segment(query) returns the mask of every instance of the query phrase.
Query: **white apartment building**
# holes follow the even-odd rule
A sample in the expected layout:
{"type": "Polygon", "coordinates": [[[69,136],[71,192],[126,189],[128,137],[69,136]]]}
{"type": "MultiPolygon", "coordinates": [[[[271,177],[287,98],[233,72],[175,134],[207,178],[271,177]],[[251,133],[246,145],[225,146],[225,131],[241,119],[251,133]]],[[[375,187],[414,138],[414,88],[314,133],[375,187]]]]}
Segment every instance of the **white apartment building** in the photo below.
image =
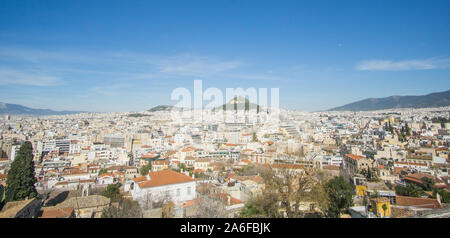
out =
{"type": "Polygon", "coordinates": [[[175,203],[178,204],[194,199],[196,196],[196,181],[192,178],[182,173],[180,173],[170,170],[162,170],[164,171],[151,172],[146,176],[138,177],[133,179],[133,182],[130,188],[133,200],[137,201],[142,204],[150,200],[157,201],[165,198],[169,199],[175,203]]]}

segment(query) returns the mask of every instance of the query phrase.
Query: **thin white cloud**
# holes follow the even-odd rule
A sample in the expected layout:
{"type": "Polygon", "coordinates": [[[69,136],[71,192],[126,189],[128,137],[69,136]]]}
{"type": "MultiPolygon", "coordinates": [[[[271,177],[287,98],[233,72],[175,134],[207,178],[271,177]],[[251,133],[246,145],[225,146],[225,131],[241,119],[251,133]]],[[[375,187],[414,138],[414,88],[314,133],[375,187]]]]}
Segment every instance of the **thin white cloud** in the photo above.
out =
{"type": "Polygon", "coordinates": [[[286,78],[268,74],[229,74],[231,75],[226,75],[227,77],[239,79],[248,80],[259,80],[276,81],[280,81],[287,80],[286,78]]]}
{"type": "Polygon", "coordinates": [[[131,86],[139,82],[155,88],[154,83],[162,83],[167,86],[178,80],[199,78],[208,79],[227,79],[232,78],[240,80],[286,80],[286,77],[270,72],[266,73],[257,68],[249,69],[247,63],[237,59],[223,59],[215,57],[190,54],[181,54],[169,56],[155,55],[143,53],[123,51],[119,52],[76,52],[68,50],[46,50],[19,48],[0,46],[0,65],[5,63],[11,71],[0,73],[0,84],[17,84],[41,86],[51,86],[61,82],[70,83],[75,78],[86,81],[91,91],[103,95],[115,95],[119,92],[110,88],[100,87],[95,87],[97,82],[108,83],[122,83],[131,86]]]}
{"type": "Polygon", "coordinates": [[[126,84],[113,84],[111,85],[103,86],[99,86],[91,88],[91,92],[92,91],[96,94],[98,94],[106,96],[115,96],[120,95],[120,93],[124,92],[124,89],[130,86],[126,84]]]}
{"type": "Polygon", "coordinates": [[[368,60],[360,62],[356,65],[356,69],[360,71],[396,71],[419,70],[427,70],[432,69],[443,68],[448,66],[448,59],[442,59],[430,58],[432,59],[414,60],[395,61],[385,60],[368,60]]]}
{"type": "Polygon", "coordinates": [[[159,64],[160,72],[163,73],[179,75],[184,76],[188,76],[205,77],[210,76],[227,71],[235,69],[243,65],[238,61],[221,61],[213,59],[206,57],[202,57],[187,55],[182,55],[180,56],[172,57],[167,59],[163,59],[159,64]]]}
{"type": "Polygon", "coordinates": [[[9,69],[0,69],[0,85],[18,85],[41,86],[53,86],[61,84],[62,82],[61,78],[56,76],[46,75],[34,72],[23,72],[15,70],[9,69]]]}

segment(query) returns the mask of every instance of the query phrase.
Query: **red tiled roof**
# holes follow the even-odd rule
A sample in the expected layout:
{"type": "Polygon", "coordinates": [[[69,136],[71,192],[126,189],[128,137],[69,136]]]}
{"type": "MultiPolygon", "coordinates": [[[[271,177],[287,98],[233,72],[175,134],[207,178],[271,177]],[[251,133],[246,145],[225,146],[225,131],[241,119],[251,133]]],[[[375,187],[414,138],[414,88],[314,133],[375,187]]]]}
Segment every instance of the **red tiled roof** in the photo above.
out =
{"type": "Polygon", "coordinates": [[[104,173],[102,174],[98,177],[103,177],[107,176],[114,177],[114,174],[112,173],[104,173]]]}
{"type": "Polygon", "coordinates": [[[411,197],[403,196],[396,196],[396,204],[399,206],[411,206],[423,208],[434,208],[432,209],[438,208],[440,207],[439,203],[436,199],[424,198],[411,197]]]}
{"type": "Polygon", "coordinates": [[[151,172],[149,173],[150,179],[151,180],[147,180],[147,176],[138,177],[133,179],[137,184],[138,182],[139,187],[144,188],[145,188],[168,185],[180,183],[192,182],[195,181],[195,180],[188,176],[182,173],[177,172],[170,170],[162,170],[164,171],[151,172]]]}
{"type": "Polygon", "coordinates": [[[345,156],[353,160],[357,160],[365,158],[364,156],[361,156],[353,154],[346,154],[345,156]]]}
{"type": "Polygon", "coordinates": [[[155,158],[158,156],[154,154],[144,154],[146,155],[142,155],[141,158],[155,158]]]}
{"type": "Polygon", "coordinates": [[[186,203],[182,205],[182,208],[184,208],[192,206],[198,203],[199,201],[200,203],[199,198],[195,198],[197,199],[190,200],[186,202],[186,203]]]}
{"type": "Polygon", "coordinates": [[[400,175],[402,173],[400,172],[408,169],[406,168],[398,167],[394,167],[394,174],[396,174],[400,175]]]}
{"type": "Polygon", "coordinates": [[[228,196],[230,196],[230,204],[226,204],[231,206],[238,204],[243,203],[242,201],[236,198],[232,197],[229,195],[225,193],[220,193],[213,195],[219,198],[225,202],[226,203],[228,202],[228,196]]]}
{"type": "Polygon", "coordinates": [[[46,208],[42,208],[42,209],[40,212],[39,218],[69,218],[74,212],[74,208],[72,207],[64,207],[58,208],[48,207],[44,207],[46,208]]]}

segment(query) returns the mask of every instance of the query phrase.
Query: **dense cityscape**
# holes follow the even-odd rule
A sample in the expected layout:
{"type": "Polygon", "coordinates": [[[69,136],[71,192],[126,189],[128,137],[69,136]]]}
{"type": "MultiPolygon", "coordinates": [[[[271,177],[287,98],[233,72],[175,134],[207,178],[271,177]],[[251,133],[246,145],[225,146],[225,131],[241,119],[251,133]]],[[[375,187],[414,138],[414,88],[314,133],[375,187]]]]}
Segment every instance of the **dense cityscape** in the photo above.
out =
{"type": "Polygon", "coordinates": [[[260,0],[256,1],[222,0],[133,0],[62,1],[58,0],[0,0],[0,219],[3,230],[17,234],[66,236],[70,234],[100,236],[134,235],[138,230],[148,236],[208,235],[269,235],[306,236],[310,232],[324,236],[349,235],[408,236],[422,230],[431,233],[440,230],[444,237],[450,213],[450,0],[394,0],[314,0],[260,0]]]}
{"type": "Polygon", "coordinates": [[[86,113],[67,115],[30,117],[5,115],[0,120],[1,143],[0,179],[7,197],[9,185],[17,183],[11,173],[28,174],[14,167],[15,160],[25,160],[24,147],[30,146],[35,177],[35,193],[12,192],[12,200],[3,205],[0,217],[241,217],[429,217],[449,216],[449,190],[449,107],[422,109],[404,109],[352,112],[331,111],[311,113],[281,110],[279,124],[275,127],[272,122],[249,121],[249,110],[232,111],[233,119],[229,122],[218,122],[212,118],[200,122],[172,120],[167,108],[131,113],[86,113]]]}

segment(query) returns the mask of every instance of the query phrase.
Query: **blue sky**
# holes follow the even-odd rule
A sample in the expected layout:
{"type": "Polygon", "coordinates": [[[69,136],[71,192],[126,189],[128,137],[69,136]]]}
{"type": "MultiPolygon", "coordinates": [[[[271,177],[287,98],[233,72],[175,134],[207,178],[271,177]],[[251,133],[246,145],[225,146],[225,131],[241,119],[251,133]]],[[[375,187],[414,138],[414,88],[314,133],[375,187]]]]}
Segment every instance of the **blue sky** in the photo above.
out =
{"type": "Polygon", "coordinates": [[[304,1],[147,1],[2,1],[0,3],[0,101],[38,108],[49,108],[57,110],[120,111],[139,111],[161,104],[176,104],[170,98],[171,91],[178,87],[193,88],[193,79],[203,79],[203,88],[214,87],[224,89],[230,87],[280,88],[280,105],[284,108],[308,111],[322,110],[370,97],[383,97],[393,95],[417,95],[450,89],[450,1],[304,1]]]}

